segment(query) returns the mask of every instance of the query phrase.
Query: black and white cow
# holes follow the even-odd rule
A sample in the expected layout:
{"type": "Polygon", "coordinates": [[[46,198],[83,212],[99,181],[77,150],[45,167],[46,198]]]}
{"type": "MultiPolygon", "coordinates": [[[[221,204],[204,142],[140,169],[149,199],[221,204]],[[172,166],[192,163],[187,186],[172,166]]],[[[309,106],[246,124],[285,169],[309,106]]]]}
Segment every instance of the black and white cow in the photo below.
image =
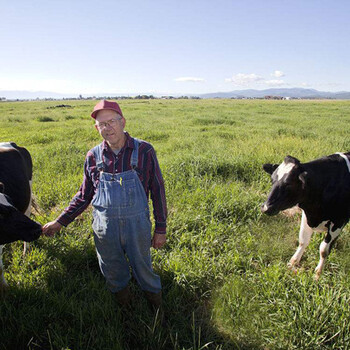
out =
{"type": "Polygon", "coordinates": [[[288,265],[291,269],[299,263],[305,249],[309,244],[313,231],[326,232],[324,239],[320,246],[320,259],[315,271],[315,279],[319,278],[324,266],[325,260],[329,253],[332,246],[350,217],[350,168],[349,153],[338,153],[317,159],[307,163],[302,163],[296,158],[289,156],[285,158],[282,164],[264,164],[263,169],[272,176],[272,188],[265,203],[261,207],[262,212],[270,215],[274,215],[281,211],[297,205],[302,209],[302,216],[299,237],[299,246],[288,265]]]}
{"type": "MultiPolygon", "coordinates": [[[[41,225],[33,221],[29,218],[31,207],[31,191],[32,169],[32,161],[29,152],[24,148],[18,146],[13,143],[0,143],[0,290],[6,287],[6,283],[4,278],[2,256],[3,244],[21,240],[28,242],[35,240],[41,235],[41,225]]],[[[27,246],[25,242],[25,251],[27,246]]]]}

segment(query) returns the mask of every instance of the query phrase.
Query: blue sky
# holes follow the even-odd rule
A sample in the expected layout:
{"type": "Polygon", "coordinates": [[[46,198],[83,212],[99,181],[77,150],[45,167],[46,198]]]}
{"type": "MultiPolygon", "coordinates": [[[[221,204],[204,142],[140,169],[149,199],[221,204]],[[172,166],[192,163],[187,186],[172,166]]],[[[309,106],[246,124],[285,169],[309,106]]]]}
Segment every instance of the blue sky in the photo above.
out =
{"type": "Polygon", "coordinates": [[[48,91],[77,94],[120,93],[151,93],[156,94],[201,93],[247,89],[263,89],[273,87],[302,87],[328,91],[350,91],[350,0],[264,0],[176,0],[116,0],[112,1],[72,0],[0,0],[0,90],[13,90],[48,91]]]}

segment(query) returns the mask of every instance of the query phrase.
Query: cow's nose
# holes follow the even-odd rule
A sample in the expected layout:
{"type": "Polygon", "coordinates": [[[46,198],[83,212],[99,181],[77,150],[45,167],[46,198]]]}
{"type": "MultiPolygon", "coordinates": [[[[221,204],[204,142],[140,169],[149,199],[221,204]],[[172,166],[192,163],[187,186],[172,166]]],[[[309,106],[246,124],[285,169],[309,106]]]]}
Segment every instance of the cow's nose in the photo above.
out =
{"type": "Polygon", "coordinates": [[[278,210],[277,212],[274,207],[270,205],[270,206],[265,203],[261,206],[261,212],[267,215],[271,216],[277,214],[278,210]]]}
{"type": "Polygon", "coordinates": [[[265,202],[263,205],[262,203],[261,210],[262,214],[263,213],[267,212],[268,208],[268,207],[265,202]]]}

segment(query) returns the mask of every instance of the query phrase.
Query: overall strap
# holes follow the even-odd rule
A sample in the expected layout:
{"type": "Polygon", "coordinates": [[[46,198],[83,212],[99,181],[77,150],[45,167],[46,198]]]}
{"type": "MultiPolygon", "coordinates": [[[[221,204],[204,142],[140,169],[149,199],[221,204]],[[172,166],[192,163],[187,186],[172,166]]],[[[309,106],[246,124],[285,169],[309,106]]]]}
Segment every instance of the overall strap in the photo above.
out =
{"type": "Polygon", "coordinates": [[[99,171],[103,171],[105,167],[102,158],[102,151],[103,143],[100,144],[96,146],[92,149],[92,153],[94,154],[96,162],[96,166],[99,171]]]}
{"type": "Polygon", "coordinates": [[[131,167],[135,170],[138,164],[138,149],[140,141],[138,139],[134,138],[133,140],[134,144],[134,149],[132,153],[131,160],[131,167]]]}

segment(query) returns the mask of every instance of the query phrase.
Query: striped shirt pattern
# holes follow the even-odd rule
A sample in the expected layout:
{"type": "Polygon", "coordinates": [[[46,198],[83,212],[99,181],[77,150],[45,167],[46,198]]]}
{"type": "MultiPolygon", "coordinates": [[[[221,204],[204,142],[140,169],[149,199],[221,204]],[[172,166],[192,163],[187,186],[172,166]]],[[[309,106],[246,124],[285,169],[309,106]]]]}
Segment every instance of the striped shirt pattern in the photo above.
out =
{"type": "MultiPolygon", "coordinates": [[[[155,151],[151,144],[140,139],[139,147],[137,172],[147,197],[151,196],[153,207],[153,211],[155,222],[155,233],[166,234],[166,226],[167,210],[164,183],[163,179],[155,151]]],[[[66,226],[85,210],[91,202],[96,192],[97,186],[99,182],[99,172],[96,167],[96,161],[91,149],[87,154],[84,165],[84,177],[83,182],[79,190],[73,198],[69,205],[59,217],[57,221],[64,226],[66,226]]],[[[133,138],[125,131],[126,138],[126,142],[124,146],[117,155],[113,151],[105,140],[102,143],[102,154],[103,160],[106,166],[105,172],[112,173],[115,167],[115,173],[119,173],[131,170],[130,160],[134,147],[133,138]]]]}

